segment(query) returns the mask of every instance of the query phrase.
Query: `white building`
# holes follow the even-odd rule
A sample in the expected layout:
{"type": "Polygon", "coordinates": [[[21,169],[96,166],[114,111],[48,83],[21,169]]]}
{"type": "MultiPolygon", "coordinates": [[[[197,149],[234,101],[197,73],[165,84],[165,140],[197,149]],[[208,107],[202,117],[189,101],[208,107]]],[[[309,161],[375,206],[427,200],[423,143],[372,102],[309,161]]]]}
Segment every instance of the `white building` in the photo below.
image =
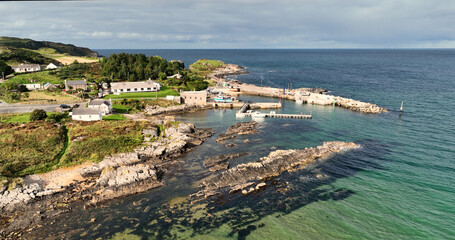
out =
{"type": "Polygon", "coordinates": [[[45,69],[57,69],[58,67],[58,66],[52,63],[51,63],[45,67],[47,68],[45,69]]]}
{"type": "Polygon", "coordinates": [[[40,65],[38,64],[22,64],[22,63],[19,65],[10,67],[17,73],[30,72],[40,71],[41,69],[40,65]]]}
{"type": "Polygon", "coordinates": [[[135,92],[152,92],[159,91],[161,86],[160,84],[156,82],[149,79],[150,80],[138,82],[121,82],[111,83],[111,90],[113,93],[118,95],[122,93],[135,92]]]}
{"type": "Polygon", "coordinates": [[[41,85],[40,83],[37,83],[33,84],[24,84],[24,86],[30,91],[39,90],[41,89],[41,85]]]}
{"type": "Polygon", "coordinates": [[[88,104],[88,108],[94,109],[98,109],[101,111],[102,115],[107,115],[111,113],[112,113],[113,109],[112,108],[112,102],[110,99],[109,101],[101,99],[93,99],[95,100],[91,100],[88,104]]]}
{"type": "Polygon", "coordinates": [[[100,109],[88,108],[74,108],[72,114],[72,120],[81,121],[97,121],[102,120],[102,114],[100,109]]]}

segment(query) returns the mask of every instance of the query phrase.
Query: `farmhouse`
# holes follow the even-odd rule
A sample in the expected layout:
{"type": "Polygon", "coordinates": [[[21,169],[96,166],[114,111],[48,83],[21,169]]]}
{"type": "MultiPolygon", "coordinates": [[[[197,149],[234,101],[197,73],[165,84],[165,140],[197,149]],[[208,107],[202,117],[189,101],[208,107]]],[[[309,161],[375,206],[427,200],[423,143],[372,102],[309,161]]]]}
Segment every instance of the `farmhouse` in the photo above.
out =
{"type": "Polygon", "coordinates": [[[10,67],[17,73],[30,72],[40,71],[41,69],[40,65],[38,64],[21,64],[19,65],[10,67]]]}
{"type": "Polygon", "coordinates": [[[184,91],[180,94],[182,99],[185,104],[200,104],[202,105],[207,103],[207,91],[203,90],[204,91],[184,91]]]}
{"type": "Polygon", "coordinates": [[[90,108],[74,108],[72,112],[72,120],[83,121],[97,121],[102,120],[102,114],[100,109],[90,108]]]}
{"type": "Polygon", "coordinates": [[[98,109],[101,111],[102,115],[107,115],[111,113],[112,113],[112,102],[111,100],[109,101],[101,99],[93,99],[95,100],[91,100],[88,104],[88,108],[94,109],[98,109]]]}
{"type": "Polygon", "coordinates": [[[161,86],[160,85],[160,84],[156,82],[149,79],[150,80],[138,82],[123,82],[111,83],[111,90],[113,93],[118,95],[122,93],[135,92],[152,92],[159,91],[161,86]]]}
{"type": "Polygon", "coordinates": [[[87,83],[85,79],[81,80],[77,80],[69,81],[65,80],[65,90],[68,91],[72,89],[74,90],[79,89],[87,90],[87,83]]]}

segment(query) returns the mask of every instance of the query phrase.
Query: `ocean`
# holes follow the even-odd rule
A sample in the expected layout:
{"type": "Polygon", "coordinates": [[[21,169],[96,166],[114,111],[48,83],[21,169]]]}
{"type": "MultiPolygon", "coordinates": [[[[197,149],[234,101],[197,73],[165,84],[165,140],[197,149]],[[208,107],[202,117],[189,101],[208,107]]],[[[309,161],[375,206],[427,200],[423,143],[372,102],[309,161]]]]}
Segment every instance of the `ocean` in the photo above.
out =
{"type": "MultiPolygon", "coordinates": [[[[363,50],[287,50],[96,50],[103,56],[121,52],[161,56],[169,60],[182,60],[187,67],[198,59],[216,59],[246,67],[250,74],[232,77],[243,82],[266,86],[318,87],[330,90],[331,94],[373,103],[390,110],[382,114],[365,114],[331,106],[298,105],[291,101],[282,100],[283,108],[277,112],[313,114],[313,119],[266,119],[259,123],[259,133],[234,139],[235,147],[229,148],[215,142],[216,137],[235,122],[249,119],[235,119],[235,110],[211,110],[178,115],[177,120],[194,123],[198,127],[214,128],[217,134],[195,150],[183,156],[181,163],[165,176],[165,187],[111,201],[99,207],[83,210],[82,206],[57,218],[58,224],[44,223],[44,231],[34,236],[47,237],[122,239],[384,239],[455,239],[455,85],[455,49],[363,50]],[[231,166],[259,159],[275,149],[299,149],[321,145],[325,141],[353,141],[362,145],[361,149],[340,154],[309,170],[281,174],[272,186],[261,192],[246,196],[238,195],[220,197],[209,201],[190,204],[184,198],[197,191],[201,180],[211,174],[202,166],[203,158],[229,152],[248,152],[252,154],[231,161],[231,166]],[[281,191],[283,185],[289,186],[289,191],[281,191]],[[404,101],[403,114],[398,110],[404,101]],[[98,220],[94,223],[90,222],[91,217],[98,220]],[[317,178],[318,173],[325,178],[317,178]]],[[[280,101],[272,98],[241,96],[241,100],[264,101],[280,101]]]]}

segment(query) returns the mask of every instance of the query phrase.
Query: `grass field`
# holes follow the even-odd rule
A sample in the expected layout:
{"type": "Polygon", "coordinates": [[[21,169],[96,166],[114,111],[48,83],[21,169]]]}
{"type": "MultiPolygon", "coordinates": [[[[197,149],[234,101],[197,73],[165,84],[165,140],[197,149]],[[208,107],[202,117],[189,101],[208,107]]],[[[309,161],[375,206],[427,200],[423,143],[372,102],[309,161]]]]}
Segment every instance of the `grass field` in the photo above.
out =
{"type": "Polygon", "coordinates": [[[16,124],[6,123],[0,124],[0,176],[9,178],[14,177],[21,177],[29,174],[49,171],[57,163],[55,160],[64,147],[65,141],[65,129],[57,126],[51,123],[43,122],[32,122],[25,124],[16,124]]]}
{"type": "Polygon", "coordinates": [[[30,121],[29,119],[30,117],[30,113],[26,113],[22,114],[0,114],[0,123],[26,123],[30,121]]]}
{"type": "Polygon", "coordinates": [[[126,120],[127,118],[121,114],[110,114],[112,115],[103,116],[103,120],[116,120],[114,121],[122,120],[126,120]]]}
{"type": "Polygon", "coordinates": [[[8,81],[13,81],[22,84],[27,84],[32,83],[30,80],[33,80],[33,83],[45,83],[48,82],[52,84],[59,84],[64,82],[64,81],[54,75],[50,75],[48,71],[43,71],[41,72],[36,72],[24,74],[17,75],[15,76],[10,80],[8,81]]]}
{"type": "Polygon", "coordinates": [[[82,57],[70,56],[69,54],[65,54],[59,53],[54,49],[50,48],[41,48],[38,50],[33,50],[33,51],[41,54],[46,57],[54,59],[62,63],[62,64],[67,65],[73,63],[75,59],[76,60],[80,63],[85,63],[98,62],[99,60],[98,58],[82,57]]]}
{"type": "Polygon", "coordinates": [[[58,92],[34,91],[30,91],[32,92],[28,92],[29,96],[28,98],[22,98],[20,102],[26,104],[35,103],[33,104],[42,103],[49,103],[68,102],[72,102],[80,100],[79,98],[73,95],[67,94],[63,92],[58,92]]]}
{"type": "Polygon", "coordinates": [[[125,99],[132,98],[155,98],[156,96],[161,97],[165,97],[169,95],[179,96],[179,92],[170,88],[166,86],[162,86],[161,90],[157,92],[159,93],[153,92],[149,92],[129,93],[121,93],[120,95],[110,94],[103,97],[105,99],[110,99],[108,98],[117,99],[122,99],[127,98],[125,99]]]}
{"type": "Polygon", "coordinates": [[[201,71],[209,71],[223,66],[226,65],[224,62],[217,60],[213,60],[201,59],[190,65],[190,69],[193,69],[201,71]]]}
{"type": "Polygon", "coordinates": [[[25,113],[21,114],[2,114],[0,117],[0,122],[7,123],[26,123],[30,122],[30,113],[25,113]]]}
{"type": "Polygon", "coordinates": [[[142,129],[150,123],[144,122],[122,121],[99,121],[97,122],[80,122],[67,124],[70,142],[67,151],[60,161],[59,166],[69,166],[78,164],[87,161],[99,162],[104,159],[105,156],[112,154],[123,152],[129,152],[143,143],[142,129]]]}

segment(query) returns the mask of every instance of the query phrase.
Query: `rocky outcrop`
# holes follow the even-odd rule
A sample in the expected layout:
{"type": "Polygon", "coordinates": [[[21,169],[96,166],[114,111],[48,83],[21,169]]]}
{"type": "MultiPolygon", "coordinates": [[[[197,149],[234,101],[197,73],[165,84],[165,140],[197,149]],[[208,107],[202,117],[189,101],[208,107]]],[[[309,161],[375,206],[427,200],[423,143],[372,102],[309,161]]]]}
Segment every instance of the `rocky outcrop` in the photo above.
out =
{"type": "Polygon", "coordinates": [[[141,147],[136,149],[135,151],[141,159],[157,158],[166,159],[175,158],[201,144],[208,138],[214,135],[215,132],[211,129],[203,129],[195,128],[193,124],[182,123],[178,123],[177,125],[172,126],[165,129],[163,137],[159,138],[150,145],[141,147]]]}
{"type": "Polygon", "coordinates": [[[352,149],[359,148],[360,145],[350,142],[324,142],[324,144],[315,148],[307,148],[300,150],[279,150],[272,152],[266,157],[260,159],[260,161],[241,164],[233,168],[223,172],[208,180],[203,182],[200,187],[204,188],[205,191],[213,190],[228,187],[232,190],[237,189],[243,189],[238,187],[246,184],[253,181],[258,181],[265,180],[278,175],[285,171],[294,171],[306,168],[310,166],[326,159],[333,154],[352,149]]]}
{"type": "Polygon", "coordinates": [[[238,75],[247,74],[248,72],[244,67],[234,64],[225,64],[224,66],[216,69],[210,74],[208,75],[212,78],[217,79],[222,79],[228,76],[233,75],[238,75]]]}
{"type": "Polygon", "coordinates": [[[336,106],[340,106],[346,108],[350,110],[362,112],[367,113],[372,113],[376,114],[384,112],[387,112],[387,109],[380,107],[375,104],[363,102],[347,98],[339,97],[334,97],[335,99],[335,104],[336,106]]]}
{"type": "Polygon", "coordinates": [[[228,169],[229,165],[229,160],[243,156],[250,154],[245,152],[246,153],[239,153],[223,154],[212,157],[209,157],[205,159],[203,164],[205,168],[209,168],[209,171],[214,172],[228,169]]]}
{"type": "Polygon", "coordinates": [[[233,125],[229,128],[227,130],[225,134],[220,134],[216,141],[222,143],[226,140],[237,137],[235,136],[238,135],[244,135],[257,133],[258,131],[256,127],[258,123],[255,121],[251,121],[247,122],[238,122],[233,125]]]}
{"type": "MultiPolygon", "coordinates": [[[[37,224],[51,212],[55,215],[61,212],[68,211],[74,202],[84,200],[88,206],[99,202],[148,190],[163,185],[161,179],[168,166],[174,161],[168,161],[183,153],[191,150],[202,143],[209,137],[214,136],[214,131],[210,129],[198,129],[192,124],[181,123],[164,120],[163,125],[167,128],[158,136],[158,129],[147,129],[143,131],[144,138],[148,134],[156,140],[152,142],[145,142],[144,146],[139,147],[130,153],[123,153],[107,156],[100,163],[86,164],[75,167],[69,171],[71,176],[78,176],[76,182],[72,177],[65,186],[58,183],[54,187],[39,175],[32,175],[25,177],[23,182],[13,189],[7,190],[2,183],[0,190],[0,229],[4,228],[9,232],[16,229],[27,227],[33,220],[37,224]],[[153,161],[159,162],[157,166],[153,161]],[[7,219],[14,219],[13,222],[7,219]]],[[[49,173],[53,176],[59,174],[49,173]]],[[[2,233],[1,229],[0,238],[2,233]]]]}

